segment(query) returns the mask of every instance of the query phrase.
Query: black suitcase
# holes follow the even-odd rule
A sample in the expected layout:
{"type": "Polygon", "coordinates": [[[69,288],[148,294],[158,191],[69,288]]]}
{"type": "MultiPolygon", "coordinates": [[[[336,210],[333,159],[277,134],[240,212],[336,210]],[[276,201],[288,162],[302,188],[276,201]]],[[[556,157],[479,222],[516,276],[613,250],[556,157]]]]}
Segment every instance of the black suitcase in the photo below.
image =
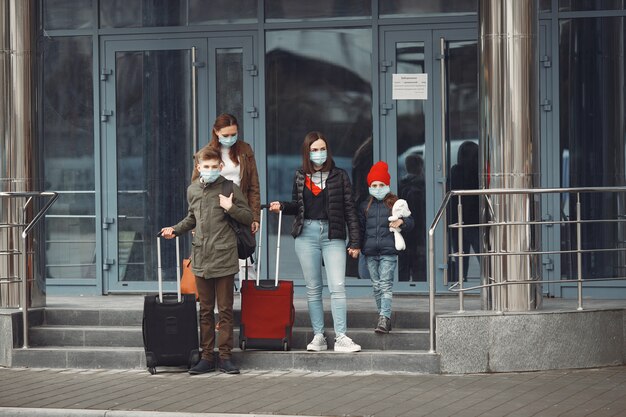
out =
{"type": "Polygon", "coordinates": [[[157,366],[185,366],[189,369],[199,361],[198,327],[195,294],[180,294],[180,267],[179,238],[176,236],[177,276],[177,293],[162,293],[162,278],[160,237],[157,237],[158,281],[158,295],[145,295],[142,326],[143,338],[146,357],[146,364],[150,373],[155,375],[157,366]]]}

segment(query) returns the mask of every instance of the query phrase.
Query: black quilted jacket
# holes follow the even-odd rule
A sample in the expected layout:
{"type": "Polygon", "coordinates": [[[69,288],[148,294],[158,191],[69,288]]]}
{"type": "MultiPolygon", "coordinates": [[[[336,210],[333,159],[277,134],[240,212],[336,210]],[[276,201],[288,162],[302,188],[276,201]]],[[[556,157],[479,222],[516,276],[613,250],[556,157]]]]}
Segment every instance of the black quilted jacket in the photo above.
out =
{"type": "MultiPolygon", "coordinates": [[[[342,169],[334,167],[330,171],[326,183],[327,198],[326,202],[329,221],[329,239],[346,239],[346,224],[348,228],[349,248],[360,248],[360,228],[352,193],[351,185],[348,174],[342,169]]],[[[300,235],[304,221],[304,208],[303,195],[305,179],[305,174],[302,169],[298,169],[295,174],[291,202],[281,202],[285,214],[295,215],[292,232],[294,238],[300,235]]]]}

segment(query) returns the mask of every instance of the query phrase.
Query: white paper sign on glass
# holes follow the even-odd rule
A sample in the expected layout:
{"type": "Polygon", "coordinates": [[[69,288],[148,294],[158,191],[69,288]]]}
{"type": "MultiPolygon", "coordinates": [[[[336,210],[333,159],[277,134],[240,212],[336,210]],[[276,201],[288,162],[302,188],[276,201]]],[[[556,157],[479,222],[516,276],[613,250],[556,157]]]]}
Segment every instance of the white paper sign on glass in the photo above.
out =
{"type": "Polygon", "coordinates": [[[428,84],[428,74],[393,74],[392,83],[392,100],[427,100],[428,84]]]}

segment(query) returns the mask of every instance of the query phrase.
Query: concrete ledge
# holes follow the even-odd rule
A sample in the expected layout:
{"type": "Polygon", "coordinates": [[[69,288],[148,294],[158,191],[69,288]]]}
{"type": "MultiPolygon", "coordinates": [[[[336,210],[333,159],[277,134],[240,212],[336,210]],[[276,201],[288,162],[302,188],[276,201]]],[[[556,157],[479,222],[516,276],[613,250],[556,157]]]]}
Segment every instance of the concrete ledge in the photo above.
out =
{"type": "MultiPolygon", "coordinates": [[[[99,410],[77,409],[30,408],[18,408],[0,407],[0,416],[5,417],[30,417],[34,416],[45,417],[222,417],[227,414],[222,413],[200,413],[178,412],[135,411],[117,410],[99,410]]],[[[229,412],[228,417],[267,417],[267,415],[253,414],[230,414],[229,412]]],[[[283,417],[296,417],[294,416],[280,415],[283,417]]]]}
{"type": "MultiPolygon", "coordinates": [[[[0,309],[0,366],[8,367],[12,366],[13,358],[13,349],[22,346],[23,342],[22,333],[22,312],[17,309],[0,309]]],[[[34,325],[40,325],[43,321],[43,309],[36,308],[28,311],[29,319],[29,324],[34,325]]]]}
{"type": "Polygon", "coordinates": [[[442,373],[504,372],[597,367],[626,363],[626,308],[601,310],[506,313],[480,312],[438,315],[436,321],[436,335],[437,351],[441,355],[440,364],[442,373]]]}

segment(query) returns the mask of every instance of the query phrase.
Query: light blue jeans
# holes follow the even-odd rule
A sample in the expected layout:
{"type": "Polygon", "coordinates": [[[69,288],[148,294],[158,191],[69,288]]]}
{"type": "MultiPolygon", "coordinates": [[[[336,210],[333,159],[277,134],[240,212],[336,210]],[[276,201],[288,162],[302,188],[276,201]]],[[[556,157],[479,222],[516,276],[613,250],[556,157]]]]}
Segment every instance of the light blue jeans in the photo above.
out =
{"type": "Polygon", "coordinates": [[[333,318],[334,328],[336,335],[346,334],[346,304],[345,281],[345,268],[347,251],[345,241],[340,239],[328,239],[328,221],[305,219],[301,233],[295,240],[295,249],[302,269],[307,290],[308,309],[314,333],[324,333],[324,315],[322,299],[323,282],[322,277],[322,257],[323,257],[331,300],[331,310],[333,318]]]}
{"type": "Polygon", "coordinates": [[[366,256],[367,263],[373,287],[373,292],[379,314],[391,319],[392,293],[394,274],[397,263],[397,255],[381,255],[379,256],[366,256]]]}

